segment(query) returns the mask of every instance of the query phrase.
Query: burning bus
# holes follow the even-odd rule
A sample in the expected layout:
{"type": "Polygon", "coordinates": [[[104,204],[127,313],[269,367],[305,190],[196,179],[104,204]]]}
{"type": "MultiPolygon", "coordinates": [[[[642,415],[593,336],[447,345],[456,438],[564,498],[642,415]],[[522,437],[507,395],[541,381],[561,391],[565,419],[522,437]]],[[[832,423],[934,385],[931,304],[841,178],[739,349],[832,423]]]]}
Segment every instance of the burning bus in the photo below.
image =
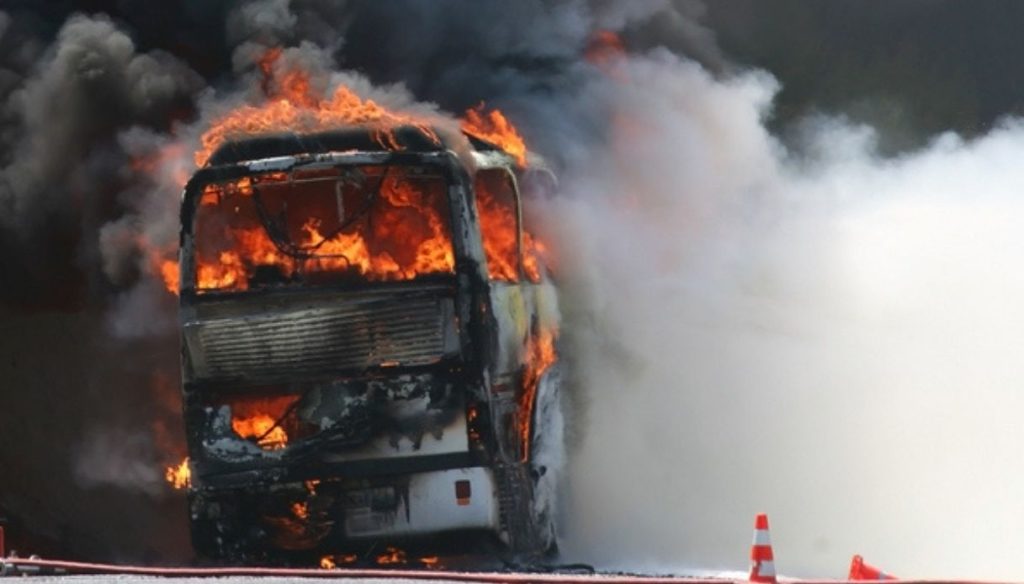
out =
{"type": "Polygon", "coordinates": [[[409,126],[380,131],[360,127],[302,134],[288,133],[223,142],[186,185],[181,211],[179,277],[184,409],[190,465],[189,507],[194,548],[212,558],[253,559],[365,549],[381,543],[486,534],[520,557],[534,557],[555,549],[552,475],[540,451],[560,441],[557,295],[543,260],[542,246],[523,225],[522,201],[531,191],[551,189],[554,178],[539,159],[526,160],[469,135],[455,149],[428,128],[409,126]]]}

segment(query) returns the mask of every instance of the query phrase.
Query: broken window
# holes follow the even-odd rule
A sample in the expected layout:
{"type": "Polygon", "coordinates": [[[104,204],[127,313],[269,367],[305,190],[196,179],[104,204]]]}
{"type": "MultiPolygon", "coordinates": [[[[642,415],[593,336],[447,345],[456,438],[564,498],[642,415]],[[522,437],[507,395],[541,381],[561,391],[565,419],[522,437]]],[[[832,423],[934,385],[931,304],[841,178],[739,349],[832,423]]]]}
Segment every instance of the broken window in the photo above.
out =
{"type": "Polygon", "coordinates": [[[522,217],[522,242],[523,266],[525,275],[530,282],[539,283],[542,279],[541,274],[549,272],[551,258],[544,243],[534,235],[538,232],[535,228],[539,225],[542,218],[540,206],[546,201],[554,197],[557,190],[557,182],[553,174],[547,170],[528,169],[517,177],[517,183],[520,188],[522,217]]]}
{"type": "Polygon", "coordinates": [[[511,282],[519,282],[520,256],[519,217],[517,196],[511,174],[506,169],[486,169],[478,172],[475,178],[474,187],[482,240],[488,268],[488,275],[491,280],[511,282]]]}
{"type": "Polygon", "coordinates": [[[237,290],[300,282],[313,283],[347,278],[368,281],[404,281],[426,275],[455,273],[446,183],[440,175],[426,167],[366,165],[266,173],[228,182],[208,184],[203,191],[195,218],[195,283],[198,291],[237,290]]]}

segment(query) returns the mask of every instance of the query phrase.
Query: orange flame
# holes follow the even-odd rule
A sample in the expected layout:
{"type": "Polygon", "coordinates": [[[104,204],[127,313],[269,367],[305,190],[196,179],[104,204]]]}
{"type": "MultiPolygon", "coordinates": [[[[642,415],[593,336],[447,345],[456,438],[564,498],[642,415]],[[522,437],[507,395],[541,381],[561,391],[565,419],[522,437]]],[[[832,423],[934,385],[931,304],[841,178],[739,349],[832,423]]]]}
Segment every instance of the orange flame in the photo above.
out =
{"type": "Polygon", "coordinates": [[[538,283],[541,281],[541,263],[542,259],[549,260],[546,245],[526,230],[523,230],[523,266],[527,277],[531,282],[538,283]]]}
{"type": "Polygon", "coordinates": [[[327,570],[336,568],[338,564],[352,564],[358,561],[358,556],[354,554],[345,554],[341,555],[329,555],[323,556],[320,560],[320,568],[327,570]]]}
{"type": "Polygon", "coordinates": [[[403,564],[407,563],[407,557],[406,552],[398,548],[390,546],[386,548],[386,552],[377,556],[375,561],[379,565],[390,565],[403,564]]]}
{"type": "MultiPolygon", "coordinates": [[[[133,170],[166,187],[183,188],[188,180],[192,165],[183,142],[173,142],[136,157],[129,162],[133,170]]],[[[138,241],[139,247],[146,255],[153,270],[164,282],[169,291],[177,293],[178,283],[178,264],[176,256],[177,244],[157,244],[144,235],[140,235],[138,241]]]]}
{"type": "Polygon", "coordinates": [[[438,556],[425,556],[417,559],[425,567],[429,569],[437,569],[444,567],[440,564],[440,560],[438,556]]]}
{"type": "Polygon", "coordinates": [[[232,417],[232,428],[236,434],[245,439],[256,439],[259,446],[266,450],[275,450],[287,447],[288,437],[284,429],[279,426],[274,426],[275,419],[267,414],[258,414],[248,417],[232,417]]]}
{"type": "MultiPolygon", "coordinates": [[[[509,185],[496,182],[478,175],[475,185],[476,200],[482,240],[488,267],[488,275],[491,280],[519,281],[519,263],[517,241],[517,219],[514,198],[509,185]]],[[[529,281],[536,283],[541,282],[541,272],[540,259],[544,252],[544,245],[525,229],[521,233],[523,253],[522,257],[523,269],[529,281]]]]}
{"type": "MultiPolygon", "coordinates": [[[[393,130],[399,126],[413,126],[438,145],[441,141],[426,117],[388,110],[368,99],[364,101],[346,86],[339,86],[327,97],[312,87],[310,73],[283,62],[284,49],[274,48],[265,52],[257,64],[263,76],[261,87],[266,98],[263,103],[241,105],[215,120],[202,135],[194,159],[198,166],[206,165],[214,151],[232,138],[284,131],[307,132],[354,125],[367,128],[379,144],[388,149],[401,149],[393,130]]],[[[416,243],[412,259],[404,262],[387,252],[369,253],[365,239],[355,234],[335,234],[326,242],[319,224],[312,217],[305,227],[300,247],[320,245],[319,251],[336,259],[317,258],[315,269],[355,269],[372,280],[403,280],[427,273],[454,273],[454,260],[449,234],[437,213],[425,213],[427,236],[416,243]]],[[[258,265],[276,265],[289,274],[297,268],[297,260],[281,252],[261,227],[244,228],[237,226],[230,229],[230,239],[237,245],[205,257],[196,257],[196,285],[199,290],[247,290],[250,273],[258,265]]],[[[467,133],[493,143],[506,151],[525,167],[527,149],[522,137],[500,110],[485,111],[482,105],[466,112],[461,126],[467,133]]],[[[407,220],[411,185],[394,180],[384,193],[392,205],[399,208],[376,222],[383,229],[394,231],[408,230],[402,223],[407,220]]],[[[180,270],[177,260],[168,258],[169,253],[160,253],[153,261],[154,268],[170,292],[179,293],[180,270]]],[[[524,268],[529,279],[536,282],[541,278],[536,249],[541,247],[528,232],[523,234],[524,268]]],[[[203,193],[203,201],[221,191],[244,195],[252,192],[250,178],[243,178],[231,184],[209,185],[203,193]]],[[[517,262],[493,260],[492,273],[509,279],[517,262]]],[[[509,216],[483,217],[484,231],[509,221],[509,216]]],[[[261,180],[274,181],[274,173],[267,173],[261,180]]]]}
{"type": "Polygon", "coordinates": [[[232,429],[240,438],[256,440],[257,444],[265,450],[278,450],[286,447],[289,439],[285,429],[280,425],[275,425],[278,419],[284,417],[291,406],[297,401],[298,397],[292,396],[285,397],[248,399],[237,401],[231,404],[232,410],[232,429]]]}
{"type": "Polygon", "coordinates": [[[279,60],[283,52],[279,47],[267,51],[260,60],[259,66],[264,76],[262,87],[269,100],[259,105],[243,105],[231,111],[213,123],[201,138],[201,148],[195,154],[196,165],[202,167],[221,144],[235,137],[285,131],[308,132],[355,125],[366,126],[372,131],[374,138],[382,147],[397,150],[400,146],[393,133],[395,127],[409,125],[417,128],[433,142],[440,144],[440,140],[427,121],[412,115],[389,111],[372,100],[363,100],[347,87],[339,85],[328,99],[323,99],[310,87],[310,76],[306,71],[291,69],[280,72],[279,60]]]}
{"type": "Polygon", "coordinates": [[[529,458],[531,439],[531,423],[537,391],[540,381],[544,374],[558,359],[555,347],[557,331],[550,329],[541,329],[536,335],[529,338],[527,342],[527,349],[528,359],[525,370],[519,402],[518,426],[522,447],[522,461],[526,462],[529,458]]]}
{"type": "Polygon", "coordinates": [[[308,520],[309,514],[308,503],[304,502],[296,502],[291,505],[291,509],[292,513],[297,519],[302,520],[308,520]]]}
{"type": "Polygon", "coordinates": [[[165,260],[160,261],[158,269],[166,289],[176,295],[179,293],[179,288],[180,274],[179,265],[177,259],[165,260]]]}
{"type": "Polygon", "coordinates": [[[175,490],[179,490],[187,488],[191,486],[191,480],[189,462],[189,458],[185,457],[180,464],[167,467],[165,471],[165,479],[175,490]]]}
{"type": "MultiPolygon", "coordinates": [[[[247,200],[253,191],[253,181],[271,185],[283,182],[287,177],[273,173],[205,187],[200,203],[196,231],[196,285],[199,290],[247,290],[250,278],[260,266],[275,266],[287,277],[298,271],[356,273],[372,281],[395,281],[412,279],[423,274],[454,273],[454,255],[449,228],[438,205],[430,202],[446,200],[442,183],[434,180],[408,177],[406,173],[390,170],[380,178],[379,200],[373,206],[373,221],[354,224],[341,231],[323,235],[321,218],[314,216],[306,217],[295,242],[301,249],[316,249],[310,257],[296,258],[281,251],[267,233],[255,214],[255,207],[242,209],[237,203],[222,209],[217,206],[221,196],[228,195],[247,200]]],[[[176,263],[167,262],[165,283],[170,291],[177,290],[176,263]]]]}
{"type": "Polygon", "coordinates": [[[483,246],[487,263],[489,278],[493,280],[514,281],[519,280],[517,238],[517,219],[515,215],[514,202],[510,197],[503,197],[501,192],[492,192],[492,186],[502,190],[502,186],[488,184],[488,180],[477,180],[475,186],[478,215],[483,246]]]}
{"type": "Polygon", "coordinates": [[[513,157],[518,165],[525,167],[527,163],[526,156],[527,150],[525,142],[519,132],[508,120],[500,110],[494,109],[484,114],[484,103],[478,106],[467,110],[461,123],[462,130],[468,134],[496,145],[513,157]]]}
{"type": "Polygon", "coordinates": [[[305,244],[320,245],[320,253],[326,256],[342,256],[334,260],[327,258],[319,260],[322,268],[344,268],[355,265],[361,274],[387,280],[413,279],[417,274],[436,273],[452,273],[454,269],[454,254],[445,224],[436,210],[418,203],[419,195],[414,184],[391,175],[385,178],[381,191],[382,198],[389,204],[381,208],[383,212],[378,222],[379,228],[387,231],[394,241],[419,241],[413,253],[414,258],[409,266],[403,267],[386,251],[373,255],[369,253],[365,239],[357,232],[349,235],[341,234],[330,240],[325,240],[318,230],[318,223],[312,219],[303,227],[307,235],[305,244]],[[426,220],[426,238],[417,233],[416,219],[426,220]]]}

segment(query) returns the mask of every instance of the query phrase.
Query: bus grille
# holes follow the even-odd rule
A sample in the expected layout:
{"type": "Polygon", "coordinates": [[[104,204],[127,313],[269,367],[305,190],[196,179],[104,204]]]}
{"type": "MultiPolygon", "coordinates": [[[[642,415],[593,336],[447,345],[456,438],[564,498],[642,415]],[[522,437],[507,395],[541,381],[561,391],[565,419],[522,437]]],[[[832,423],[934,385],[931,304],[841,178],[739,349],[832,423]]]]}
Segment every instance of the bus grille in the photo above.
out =
{"type": "Polygon", "coordinates": [[[249,314],[198,319],[183,326],[193,379],[266,379],[299,377],[318,372],[358,370],[381,365],[413,366],[433,363],[458,351],[452,298],[438,296],[400,297],[378,296],[360,299],[350,297],[329,305],[282,308],[249,314]]]}

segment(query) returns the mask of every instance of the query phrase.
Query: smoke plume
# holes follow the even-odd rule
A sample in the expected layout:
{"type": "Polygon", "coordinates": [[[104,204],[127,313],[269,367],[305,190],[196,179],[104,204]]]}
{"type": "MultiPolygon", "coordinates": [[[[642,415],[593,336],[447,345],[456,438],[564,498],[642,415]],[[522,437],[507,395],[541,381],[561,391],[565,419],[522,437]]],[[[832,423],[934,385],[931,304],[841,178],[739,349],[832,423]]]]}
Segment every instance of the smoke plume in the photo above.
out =
{"type": "Polygon", "coordinates": [[[794,576],[841,577],[851,555],[858,552],[894,572],[922,577],[1017,577],[1016,552],[1010,535],[1022,517],[1013,497],[1024,484],[1016,463],[1023,437],[1016,421],[1022,370],[1012,356],[1020,342],[1018,297],[1024,290],[1018,263],[1024,244],[1016,226],[1024,217],[1024,176],[1017,162],[1024,153],[1024,126],[1012,119],[982,138],[966,142],[951,133],[899,158],[880,159],[873,130],[826,118],[806,120],[800,152],[785,148],[764,128],[777,82],[761,72],[717,79],[690,61],[656,51],[622,60],[619,66],[630,82],[603,88],[612,110],[610,137],[589,162],[564,175],[565,196],[552,205],[562,263],[572,276],[567,291],[578,390],[585,403],[584,433],[570,462],[566,554],[609,567],[742,570],[752,516],[760,510],[771,514],[777,567],[794,576]]]}

